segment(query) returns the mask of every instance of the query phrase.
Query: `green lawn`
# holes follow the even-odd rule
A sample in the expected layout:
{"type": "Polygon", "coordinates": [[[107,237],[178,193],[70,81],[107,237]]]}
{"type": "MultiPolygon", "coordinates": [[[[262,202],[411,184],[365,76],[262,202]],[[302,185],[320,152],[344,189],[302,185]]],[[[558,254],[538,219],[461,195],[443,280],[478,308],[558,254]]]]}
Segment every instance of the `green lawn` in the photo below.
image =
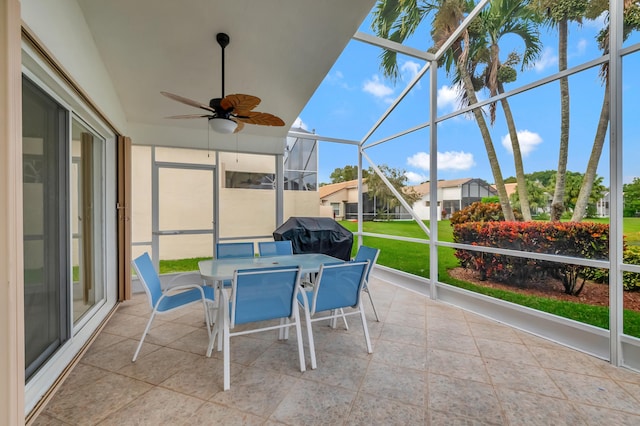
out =
{"type": "MultiPolygon", "coordinates": [[[[623,219],[623,234],[624,234],[626,243],[630,246],[640,246],[640,218],[634,218],[628,217],[623,219]]],[[[609,218],[598,218],[594,219],[585,219],[588,221],[607,224],[609,223],[609,218]]]]}
{"type": "MultiPolygon", "coordinates": [[[[519,294],[519,293],[484,287],[454,279],[448,274],[448,270],[460,266],[452,248],[439,247],[439,280],[449,284],[493,297],[603,328],[608,330],[609,312],[608,307],[598,307],[585,304],[519,294]]],[[[420,276],[429,277],[429,244],[400,241],[382,238],[364,237],[364,243],[369,246],[380,248],[379,264],[420,276]]],[[[407,237],[428,240],[424,232],[414,221],[393,221],[389,222],[363,222],[363,232],[407,237]]],[[[160,273],[192,271],[198,270],[197,262],[204,259],[160,260],[160,273]]],[[[640,218],[625,218],[623,223],[626,242],[630,245],[640,245],[640,218]]],[[[640,312],[624,310],[624,332],[629,335],[640,338],[640,312]]],[[[450,242],[453,240],[452,227],[447,219],[438,223],[438,240],[450,242]]],[[[341,224],[353,232],[357,232],[357,223],[342,220],[341,224]]],[[[608,219],[595,219],[596,222],[608,223],[608,219]]],[[[354,243],[354,256],[356,248],[354,243]]]]}
{"type": "MultiPolygon", "coordinates": [[[[448,275],[448,270],[459,266],[458,260],[454,257],[454,249],[439,247],[439,280],[443,282],[493,297],[603,328],[608,330],[609,318],[609,307],[598,307],[575,302],[570,302],[532,296],[480,286],[455,279],[448,275]]],[[[428,245],[373,237],[364,237],[364,244],[382,249],[377,263],[424,277],[429,277],[429,252],[428,245]]],[[[414,221],[401,221],[397,222],[363,222],[363,232],[427,239],[424,232],[414,221]]],[[[630,336],[640,337],[640,312],[624,310],[624,332],[630,336]]],[[[438,223],[438,236],[440,241],[453,242],[452,228],[448,220],[443,220],[438,223]]],[[[625,231],[635,229],[636,235],[640,229],[640,218],[625,218],[624,225],[625,235],[629,244],[629,237],[625,231]]],[[[353,232],[357,231],[357,223],[344,221],[340,223],[353,232]]],[[[599,219],[595,221],[609,223],[599,219]]]]}

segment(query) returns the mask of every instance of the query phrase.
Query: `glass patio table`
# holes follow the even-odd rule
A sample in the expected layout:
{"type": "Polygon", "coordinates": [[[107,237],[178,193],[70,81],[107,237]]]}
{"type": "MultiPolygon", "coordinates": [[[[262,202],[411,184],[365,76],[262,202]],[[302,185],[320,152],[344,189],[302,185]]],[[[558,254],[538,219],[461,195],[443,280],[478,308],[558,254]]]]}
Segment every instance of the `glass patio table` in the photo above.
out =
{"type": "Polygon", "coordinates": [[[302,274],[306,274],[318,272],[322,264],[331,263],[340,263],[345,261],[325,254],[313,253],[286,255],[264,257],[211,259],[198,262],[201,278],[217,282],[233,279],[234,271],[241,269],[254,269],[267,267],[286,266],[300,266],[302,274]]]}

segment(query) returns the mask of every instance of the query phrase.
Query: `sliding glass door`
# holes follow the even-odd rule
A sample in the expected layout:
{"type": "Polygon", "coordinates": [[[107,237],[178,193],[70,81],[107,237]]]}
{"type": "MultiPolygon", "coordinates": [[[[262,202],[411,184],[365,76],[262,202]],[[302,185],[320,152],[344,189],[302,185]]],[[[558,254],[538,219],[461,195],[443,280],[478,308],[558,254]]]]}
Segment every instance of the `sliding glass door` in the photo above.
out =
{"type": "Polygon", "coordinates": [[[102,228],[104,220],[103,215],[103,190],[104,180],[102,180],[104,140],[74,116],[72,120],[72,131],[71,152],[72,156],[71,177],[71,228],[72,236],[72,301],[73,323],[77,324],[91,308],[104,299],[103,275],[102,264],[99,260],[103,258],[103,237],[102,228]]]}
{"type": "Polygon", "coordinates": [[[63,284],[69,282],[69,268],[64,267],[69,254],[68,233],[68,168],[67,164],[68,152],[68,111],[24,77],[23,82],[23,144],[24,240],[25,322],[25,362],[27,379],[70,337],[70,328],[68,308],[69,292],[68,286],[63,284]]]}
{"type": "Polygon", "coordinates": [[[25,355],[27,380],[85,323],[93,309],[105,301],[105,144],[105,140],[66,107],[26,77],[23,77],[23,168],[25,319],[25,355]]]}

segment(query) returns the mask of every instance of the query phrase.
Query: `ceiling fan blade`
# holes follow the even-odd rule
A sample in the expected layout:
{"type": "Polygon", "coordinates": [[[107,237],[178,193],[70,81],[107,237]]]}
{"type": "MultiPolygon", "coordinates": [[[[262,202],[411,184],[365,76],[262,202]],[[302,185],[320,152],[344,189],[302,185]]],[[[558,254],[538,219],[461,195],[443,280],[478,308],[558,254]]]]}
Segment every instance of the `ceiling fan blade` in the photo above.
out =
{"type": "Polygon", "coordinates": [[[215,110],[209,106],[193,100],[174,94],[167,92],[162,91],[161,94],[169,98],[188,105],[198,108],[204,109],[215,113],[215,110]]]}
{"type": "Polygon", "coordinates": [[[224,97],[220,102],[221,107],[228,111],[232,109],[238,115],[246,115],[245,113],[253,109],[261,102],[260,98],[251,95],[241,94],[232,94],[224,97]]]}
{"type": "Polygon", "coordinates": [[[205,118],[212,117],[212,115],[208,114],[190,114],[188,115],[179,115],[164,117],[167,119],[188,119],[205,118]]]}
{"type": "Polygon", "coordinates": [[[237,126],[234,132],[232,133],[237,133],[241,131],[244,127],[244,123],[236,119],[232,119],[232,121],[235,121],[237,125],[237,126]]]}
{"type": "Polygon", "coordinates": [[[254,111],[250,111],[242,115],[235,117],[236,119],[245,123],[250,124],[272,126],[284,126],[285,124],[283,120],[276,116],[269,113],[260,112],[254,111]]]}

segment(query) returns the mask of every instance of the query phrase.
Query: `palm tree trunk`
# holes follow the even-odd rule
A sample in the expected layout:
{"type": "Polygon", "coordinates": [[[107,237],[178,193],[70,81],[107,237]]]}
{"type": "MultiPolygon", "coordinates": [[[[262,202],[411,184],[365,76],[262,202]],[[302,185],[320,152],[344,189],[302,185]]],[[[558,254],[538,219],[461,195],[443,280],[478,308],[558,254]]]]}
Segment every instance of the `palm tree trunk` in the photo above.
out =
{"type": "MultiPolygon", "coordinates": [[[[568,78],[564,77],[560,79],[561,121],[559,155],[554,194],[553,195],[550,218],[551,221],[559,221],[565,209],[564,203],[569,137],[570,115],[570,104],[568,78]]],[[[559,72],[563,71],[567,69],[567,52],[568,22],[566,18],[558,22],[559,45],[558,49],[559,53],[559,72]]]]}
{"type": "Polygon", "coordinates": [[[579,222],[584,218],[596,175],[598,165],[602,151],[610,117],[610,99],[609,82],[607,78],[605,86],[605,90],[601,112],[591,154],[576,203],[571,221],[579,222]]]}
{"type": "MultiPolygon", "coordinates": [[[[492,140],[490,132],[481,108],[474,108],[473,112],[484,142],[492,172],[501,207],[506,221],[515,221],[515,217],[509,200],[495,149],[492,140]]],[[[477,103],[477,99],[471,78],[466,68],[466,64],[461,64],[457,57],[456,62],[467,97],[470,105],[477,103]]]]}
{"type": "MultiPolygon", "coordinates": [[[[502,99],[501,102],[508,128],[513,152],[516,177],[518,194],[520,203],[520,206],[524,221],[531,221],[531,213],[524,169],[520,147],[516,128],[512,112],[507,99],[502,99]]],[[[498,93],[504,93],[504,88],[502,83],[498,82],[498,93]]]]}

